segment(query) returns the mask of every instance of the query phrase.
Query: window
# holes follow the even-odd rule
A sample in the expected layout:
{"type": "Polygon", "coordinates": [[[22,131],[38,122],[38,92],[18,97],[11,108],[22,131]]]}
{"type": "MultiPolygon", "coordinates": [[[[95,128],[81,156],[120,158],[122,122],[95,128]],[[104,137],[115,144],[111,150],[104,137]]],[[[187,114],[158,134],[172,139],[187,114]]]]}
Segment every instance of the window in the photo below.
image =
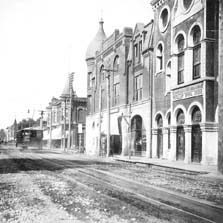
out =
{"type": "Polygon", "coordinates": [[[113,66],[114,74],[115,75],[117,75],[119,70],[119,57],[117,56],[116,55],[113,66]]]}
{"type": "Polygon", "coordinates": [[[138,44],[135,44],[134,47],[134,53],[136,59],[138,56],[138,44]]]}
{"type": "Polygon", "coordinates": [[[201,64],[200,60],[200,56],[201,46],[199,45],[195,47],[194,46],[193,53],[193,79],[196,79],[200,77],[200,64],[201,64]]]}
{"type": "Polygon", "coordinates": [[[53,123],[56,123],[57,121],[57,115],[56,111],[53,111],[53,123]]]}
{"type": "Polygon", "coordinates": [[[61,113],[59,109],[57,111],[57,121],[59,124],[61,115],[60,113],[61,113]]]}
{"type": "Polygon", "coordinates": [[[137,101],[141,100],[142,98],[142,93],[143,87],[142,89],[143,77],[141,73],[140,75],[136,76],[135,75],[134,82],[134,100],[137,101]]]}
{"type": "Polygon", "coordinates": [[[100,77],[102,83],[105,79],[104,65],[102,65],[100,69],[100,77]]]}
{"type": "Polygon", "coordinates": [[[190,8],[188,7],[190,7],[193,0],[183,0],[183,3],[184,7],[186,10],[190,8]]]}
{"type": "Polygon", "coordinates": [[[89,115],[92,111],[91,109],[92,105],[92,97],[90,96],[88,96],[88,104],[87,102],[88,113],[89,115]]]}
{"type": "Polygon", "coordinates": [[[105,89],[102,89],[101,92],[101,108],[104,109],[106,108],[106,94],[105,89]]]}
{"type": "Polygon", "coordinates": [[[178,53],[178,84],[180,84],[184,83],[184,47],[185,43],[184,38],[182,34],[180,34],[177,39],[178,53]]]}
{"type": "Polygon", "coordinates": [[[177,115],[177,124],[179,125],[183,125],[185,122],[185,116],[182,110],[180,109],[177,115]]]}
{"type": "Polygon", "coordinates": [[[120,83],[115,83],[113,86],[114,89],[113,90],[114,94],[113,99],[113,105],[118,105],[119,103],[119,97],[120,87],[120,83]]]}
{"type": "Polygon", "coordinates": [[[166,92],[169,92],[171,87],[171,61],[169,61],[166,68],[166,92]]]}
{"type": "Polygon", "coordinates": [[[200,73],[201,57],[201,46],[200,42],[201,36],[201,32],[200,27],[196,25],[192,30],[193,42],[193,47],[194,45],[193,52],[193,79],[201,78],[200,77],[200,73]]]}
{"type": "Polygon", "coordinates": [[[161,115],[158,115],[157,120],[157,126],[158,128],[162,128],[163,126],[163,120],[161,115]]]}
{"type": "Polygon", "coordinates": [[[184,53],[180,53],[178,56],[178,84],[180,84],[184,83],[184,53]]]}
{"type": "Polygon", "coordinates": [[[157,48],[156,59],[157,71],[161,71],[163,68],[163,48],[162,44],[159,44],[157,48]]]}
{"type": "Polygon", "coordinates": [[[161,12],[159,18],[159,28],[161,32],[165,32],[167,28],[169,21],[169,8],[165,7],[161,12]]]}
{"type": "Polygon", "coordinates": [[[91,83],[91,85],[94,89],[95,85],[95,78],[96,77],[92,78],[91,83]]]}
{"type": "Polygon", "coordinates": [[[142,61],[142,39],[139,43],[139,63],[143,62],[142,61]]]}
{"type": "Polygon", "coordinates": [[[78,122],[82,122],[81,123],[85,122],[85,113],[83,109],[79,109],[78,112],[78,122]]]}
{"type": "Polygon", "coordinates": [[[200,109],[196,106],[193,111],[192,114],[192,120],[193,124],[200,123],[202,119],[202,115],[200,109]]]}

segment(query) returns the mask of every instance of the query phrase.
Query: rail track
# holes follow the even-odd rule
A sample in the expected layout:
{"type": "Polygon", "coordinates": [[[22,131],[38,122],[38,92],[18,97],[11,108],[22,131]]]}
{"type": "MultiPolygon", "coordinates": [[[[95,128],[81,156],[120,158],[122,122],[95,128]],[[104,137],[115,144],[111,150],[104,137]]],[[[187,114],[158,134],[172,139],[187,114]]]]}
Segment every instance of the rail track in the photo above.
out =
{"type": "Polygon", "coordinates": [[[40,170],[44,170],[44,173],[52,177],[55,176],[55,171],[59,174],[56,175],[61,181],[66,181],[77,185],[91,191],[100,192],[98,195],[104,198],[114,200],[118,200],[132,205],[143,211],[148,213],[153,216],[173,222],[222,222],[223,216],[223,207],[202,200],[196,199],[153,186],[149,185],[145,185],[141,183],[108,171],[100,170],[87,163],[71,161],[69,160],[51,159],[44,156],[44,154],[32,154],[30,153],[28,157],[23,153],[19,153],[11,159],[13,162],[18,170],[25,171],[40,170]]]}

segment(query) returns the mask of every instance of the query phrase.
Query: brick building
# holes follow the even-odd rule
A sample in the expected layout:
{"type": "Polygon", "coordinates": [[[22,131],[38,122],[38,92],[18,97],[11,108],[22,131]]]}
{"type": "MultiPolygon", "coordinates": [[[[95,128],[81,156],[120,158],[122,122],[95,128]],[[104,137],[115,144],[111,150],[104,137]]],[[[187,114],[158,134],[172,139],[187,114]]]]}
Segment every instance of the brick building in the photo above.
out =
{"type": "Polygon", "coordinates": [[[88,113],[86,121],[86,130],[87,140],[86,145],[87,153],[100,155],[98,154],[106,153],[106,145],[107,133],[110,132],[110,137],[111,153],[126,155],[131,151],[130,153],[145,156],[148,150],[151,128],[149,118],[146,113],[150,106],[150,74],[149,65],[150,55],[148,41],[152,42],[152,22],[146,25],[142,24],[137,24],[134,31],[130,28],[124,28],[122,32],[116,30],[107,39],[103,27],[103,20],[99,24],[99,29],[95,37],[88,47],[86,55],[86,59],[88,70],[88,113]]]}
{"type": "MultiPolygon", "coordinates": [[[[68,78],[63,91],[60,98],[53,97],[50,102],[47,108],[47,115],[46,113],[47,121],[47,127],[44,132],[44,141],[51,147],[60,148],[66,148],[68,144],[69,118],[70,99],[69,94],[69,78],[68,78]]],[[[85,123],[86,119],[87,99],[82,97],[77,97],[77,96],[72,87],[71,113],[71,148],[76,149],[85,148],[85,123]]]]}
{"type": "Polygon", "coordinates": [[[195,162],[205,164],[217,164],[217,145],[218,101],[217,97],[218,87],[218,72],[216,64],[217,58],[217,28],[218,22],[217,17],[218,1],[202,0],[153,0],[151,3],[154,10],[154,77],[153,81],[154,91],[153,116],[153,157],[164,158],[172,160],[181,160],[186,163],[195,162]]]}
{"type": "Polygon", "coordinates": [[[154,20],[146,25],[138,23],[133,31],[128,28],[124,28],[122,33],[116,30],[110,37],[106,38],[103,28],[103,22],[100,23],[99,31],[87,50],[86,58],[88,69],[88,103],[87,128],[87,153],[99,154],[102,147],[101,142],[102,134],[106,135],[109,122],[107,116],[110,110],[111,135],[117,135],[120,139],[120,148],[114,151],[122,155],[131,154],[161,159],[178,160],[186,163],[217,164],[218,150],[218,84],[219,80],[218,59],[218,40],[219,9],[218,0],[152,0],[151,4],[154,11],[154,20]],[[109,110],[106,101],[108,97],[107,91],[108,83],[111,97],[109,110]],[[110,80],[107,84],[105,76],[109,74],[110,80]],[[107,70],[112,70],[108,74],[107,70]]]}

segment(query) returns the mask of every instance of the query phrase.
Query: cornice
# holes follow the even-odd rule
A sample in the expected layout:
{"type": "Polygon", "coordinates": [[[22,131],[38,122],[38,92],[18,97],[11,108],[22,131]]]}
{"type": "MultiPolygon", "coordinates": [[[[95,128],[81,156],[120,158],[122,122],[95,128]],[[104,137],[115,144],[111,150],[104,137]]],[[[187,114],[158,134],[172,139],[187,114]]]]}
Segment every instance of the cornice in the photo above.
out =
{"type": "Polygon", "coordinates": [[[155,0],[151,2],[152,8],[154,11],[159,8],[167,1],[169,0],[159,0],[157,1],[155,0]]]}

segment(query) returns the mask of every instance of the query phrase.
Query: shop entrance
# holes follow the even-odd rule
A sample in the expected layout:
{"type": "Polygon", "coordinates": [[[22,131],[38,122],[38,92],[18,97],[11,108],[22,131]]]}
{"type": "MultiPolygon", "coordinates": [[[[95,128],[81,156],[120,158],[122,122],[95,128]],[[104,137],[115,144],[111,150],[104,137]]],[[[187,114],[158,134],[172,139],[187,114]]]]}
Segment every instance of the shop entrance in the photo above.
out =
{"type": "Polygon", "coordinates": [[[192,115],[192,152],[192,162],[195,162],[200,163],[202,158],[202,134],[200,126],[201,118],[201,112],[199,108],[197,107],[196,106],[193,110],[192,115]]]}

